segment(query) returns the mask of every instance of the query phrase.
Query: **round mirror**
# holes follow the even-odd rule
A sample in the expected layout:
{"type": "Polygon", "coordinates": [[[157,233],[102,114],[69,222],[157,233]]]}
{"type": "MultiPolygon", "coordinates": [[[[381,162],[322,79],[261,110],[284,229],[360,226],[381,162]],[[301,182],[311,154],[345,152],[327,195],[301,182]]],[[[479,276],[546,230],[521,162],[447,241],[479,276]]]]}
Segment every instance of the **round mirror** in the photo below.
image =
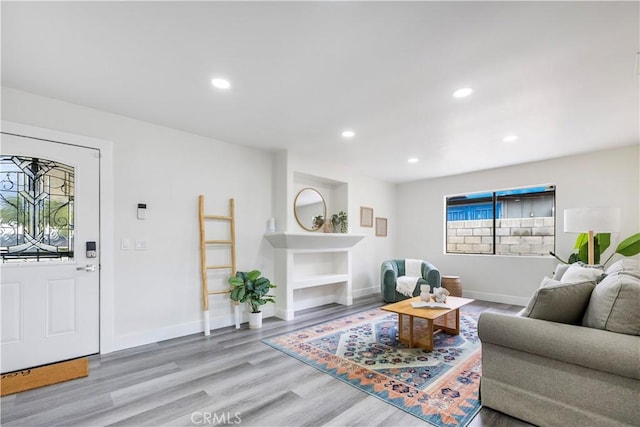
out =
{"type": "Polygon", "coordinates": [[[315,231],[321,229],[326,219],[326,204],[321,194],[316,190],[312,188],[303,188],[296,196],[294,203],[294,211],[296,219],[301,227],[308,231],[315,231]]]}

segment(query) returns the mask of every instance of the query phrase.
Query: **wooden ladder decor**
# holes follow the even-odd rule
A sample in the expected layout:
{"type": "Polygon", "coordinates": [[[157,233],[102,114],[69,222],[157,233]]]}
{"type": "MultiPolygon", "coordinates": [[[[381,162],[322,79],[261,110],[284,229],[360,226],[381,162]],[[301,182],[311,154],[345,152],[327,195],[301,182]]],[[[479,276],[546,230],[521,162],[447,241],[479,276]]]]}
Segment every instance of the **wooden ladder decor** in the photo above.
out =
{"type": "MultiPolygon", "coordinates": [[[[232,277],[236,275],[236,260],[235,229],[234,198],[229,199],[229,207],[230,213],[228,216],[218,215],[208,215],[204,213],[204,196],[199,194],[199,215],[200,237],[200,257],[202,285],[202,295],[204,322],[204,335],[210,336],[209,295],[227,294],[231,292],[230,289],[214,291],[210,291],[208,285],[208,270],[215,269],[229,269],[232,277]],[[229,222],[230,230],[230,240],[207,240],[205,234],[205,221],[209,220],[224,221],[229,222]],[[206,258],[207,245],[228,245],[231,252],[231,264],[221,265],[208,265],[206,258]]],[[[234,302],[234,309],[235,325],[238,330],[240,328],[239,319],[239,307],[237,302],[234,302]]]]}

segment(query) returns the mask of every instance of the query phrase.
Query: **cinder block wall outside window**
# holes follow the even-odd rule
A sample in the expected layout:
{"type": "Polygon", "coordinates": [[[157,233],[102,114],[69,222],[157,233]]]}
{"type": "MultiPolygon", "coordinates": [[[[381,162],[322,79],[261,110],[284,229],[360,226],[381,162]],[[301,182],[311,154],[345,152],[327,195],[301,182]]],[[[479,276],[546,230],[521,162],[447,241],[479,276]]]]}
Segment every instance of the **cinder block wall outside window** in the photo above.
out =
{"type": "MultiPolygon", "coordinates": [[[[550,251],[554,251],[555,229],[554,217],[534,217],[530,218],[512,218],[496,220],[496,254],[503,255],[548,255],[550,251]]],[[[493,226],[493,220],[467,220],[463,221],[447,221],[447,253],[458,253],[493,254],[492,246],[493,242],[492,230],[493,226]]]]}

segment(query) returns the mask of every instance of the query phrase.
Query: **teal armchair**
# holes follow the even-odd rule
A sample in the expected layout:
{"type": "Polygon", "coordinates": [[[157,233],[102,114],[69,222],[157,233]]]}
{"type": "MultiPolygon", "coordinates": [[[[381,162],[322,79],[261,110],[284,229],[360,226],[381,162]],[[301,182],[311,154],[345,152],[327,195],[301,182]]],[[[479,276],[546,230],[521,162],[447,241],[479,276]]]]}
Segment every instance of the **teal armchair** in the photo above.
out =
{"type": "MultiPolygon", "coordinates": [[[[392,260],[384,261],[381,266],[380,282],[382,295],[385,302],[390,303],[397,302],[409,298],[409,297],[396,291],[396,281],[399,276],[405,276],[405,259],[392,260]]],[[[419,279],[412,296],[420,295],[420,286],[426,284],[430,285],[430,291],[433,292],[433,289],[441,286],[441,279],[439,270],[435,266],[428,262],[423,260],[421,266],[422,278],[419,279]]]]}

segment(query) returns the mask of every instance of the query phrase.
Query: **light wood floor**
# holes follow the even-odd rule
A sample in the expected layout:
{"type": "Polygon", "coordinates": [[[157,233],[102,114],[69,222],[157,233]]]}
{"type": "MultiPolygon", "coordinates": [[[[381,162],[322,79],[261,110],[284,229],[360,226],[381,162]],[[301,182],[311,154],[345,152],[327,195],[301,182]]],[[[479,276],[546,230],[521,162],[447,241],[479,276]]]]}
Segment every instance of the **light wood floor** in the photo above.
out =
{"type": "MultiPolygon", "coordinates": [[[[2,411],[0,421],[3,426],[101,426],[105,425],[144,426],[170,425],[179,426],[237,424],[248,426],[424,426],[428,424],[411,415],[263,344],[262,339],[365,309],[384,305],[379,295],[357,299],[350,308],[334,304],[298,312],[294,321],[287,322],[274,318],[265,319],[262,330],[248,330],[246,323],[240,331],[232,327],[215,330],[209,337],[198,334],[102,355],[91,356],[89,377],[4,397],[0,401],[2,411]]],[[[528,426],[528,424],[484,407],[469,425],[474,426],[528,426]]],[[[465,309],[479,311],[516,312],[520,307],[477,301],[465,309]]]]}

